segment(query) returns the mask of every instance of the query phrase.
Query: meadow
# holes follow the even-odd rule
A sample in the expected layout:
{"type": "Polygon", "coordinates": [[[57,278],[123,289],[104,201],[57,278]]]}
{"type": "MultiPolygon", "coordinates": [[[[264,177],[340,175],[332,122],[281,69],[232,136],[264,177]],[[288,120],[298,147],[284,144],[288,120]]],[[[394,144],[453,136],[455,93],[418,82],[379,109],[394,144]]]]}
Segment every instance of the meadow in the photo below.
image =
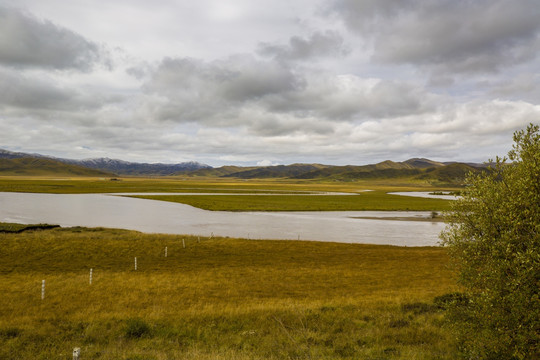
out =
{"type": "Polygon", "coordinates": [[[48,193],[127,193],[132,192],[145,193],[178,193],[178,195],[142,195],[138,197],[167,201],[180,202],[208,210],[235,211],[322,211],[387,210],[440,211],[448,209],[450,200],[407,197],[387,194],[388,192],[409,191],[446,191],[459,189],[454,187],[438,187],[425,183],[406,180],[399,184],[396,179],[347,182],[326,182],[279,180],[228,180],[214,178],[204,179],[176,178],[124,178],[113,180],[106,178],[66,178],[60,179],[32,177],[0,177],[0,191],[48,193]],[[329,195],[306,195],[314,192],[334,192],[349,193],[355,196],[329,195]],[[240,196],[228,195],[182,195],[182,193],[214,193],[245,194],[240,196]],[[262,194],[274,194],[269,196],[262,194]]]}
{"type": "Polygon", "coordinates": [[[334,243],[213,238],[152,234],[110,229],[58,228],[0,234],[0,359],[70,359],[73,347],[81,347],[83,359],[433,359],[455,359],[452,337],[444,324],[444,295],[456,291],[454,274],[448,269],[448,258],[443,248],[434,247],[416,248],[334,243]],[[41,299],[42,280],[46,280],[45,297],[41,299]],[[93,268],[93,284],[89,284],[89,271],[93,268]],[[133,266],[137,256],[137,271],[133,266]]]}
{"type": "Polygon", "coordinates": [[[445,210],[449,209],[450,200],[434,199],[403,196],[388,194],[384,191],[370,191],[361,193],[348,195],[274,195],[270,196],[264,195],[139,195],[133,197],[182,203],[207,210],[218,211],[362,211],[366,210],[379,211],[424,211],[445,210]]]}
{"type": "Polygon", "coordinates": [[[401,179],[377,179],[350,181],[334,181],[326,182],[315,180],[259,179],[240,179],[173,177],[158,177],[154,178],[136,177],[108,178],[85,177],[25,176],[0,176],[0,191],[54,193],[102,193],[125,192],[208,192],[250,192],[259,191],[271,193],[288,192],[310,192],[314,191],[333,192],[349,192],[354,193],[365,190],[398,191],[442,191],[459,189],[460,187],[448,185],[437,186],[425,181],[419,181],[407,178],[401,179]]]}

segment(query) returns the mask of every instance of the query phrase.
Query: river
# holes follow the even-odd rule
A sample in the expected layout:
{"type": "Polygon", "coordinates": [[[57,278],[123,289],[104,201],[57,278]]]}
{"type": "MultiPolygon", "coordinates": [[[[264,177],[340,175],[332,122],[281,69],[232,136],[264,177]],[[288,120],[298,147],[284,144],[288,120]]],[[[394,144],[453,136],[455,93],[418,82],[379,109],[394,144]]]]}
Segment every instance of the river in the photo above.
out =
{"type": "Polygon", "coordinates": [[[434,246],[438,244],[438,236],[445,226],[441,222],[364,219],[358,217],[393,217],[428,218],[429,212],[334,211],[312,212],[239,212],[207,211],[183,204],[162,201],[131,198],[106,194],[53,194],[0,192],[0,222],[35,223],[47,223],[65,226],[106,227],[136,230],[148,233],[187,234],[205,236],[224,236],[257,239],[310,240],[355,243],[383,244],[403,246],[434,246]]]}

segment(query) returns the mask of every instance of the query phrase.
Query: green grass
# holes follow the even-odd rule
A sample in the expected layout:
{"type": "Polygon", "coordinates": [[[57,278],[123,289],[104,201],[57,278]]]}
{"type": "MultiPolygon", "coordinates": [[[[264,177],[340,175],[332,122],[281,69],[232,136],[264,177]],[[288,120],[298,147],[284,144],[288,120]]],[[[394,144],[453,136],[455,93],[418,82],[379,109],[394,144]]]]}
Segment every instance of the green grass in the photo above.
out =
{"type": "Polygon", "coordinates": [[[311,195],[307,196],[299,195],[274,195],[270,196],[260,195],[214,195],[210,196],[192,195],[154,195],[134,196],[141,198],[175,202],[187,204],[207,210],[224,211],[348,211],[377,210],[381,211],[388,210],[431,211],[436,210],[440,211],[449,209],[450,200],[422,198],[417,198],[408,196],[390,195],[383,191],[371,191],[353,195],[311,195]]]}
{"type": "Polygon", "coordinates": [[[399,191],[440,191],[455,190],[455,188],[443,188],[410,182],[395,184],[376,181],[348,183],[325,183],[306,181],[295,182],[274,180],[250,181],[207,179],[190,180],[170,178],[149,179],[145,178],[124,178],[119,181],[90,178],[56,179],[32,177],[25,178],[17,177],[0,177],[0,192],[66,193],[86,193],[175,192],[180,194],[188,192],[204,193],[209,192],[236,193],[243,194],[256,192],[278,194],[274,196],[255,195],[227,196],[212,195],[206,196],[196,195],[140,196],[146,198],[184,203],[207,210],[244,211],[281,211],[388,210],[440,211],[448,209],[450,201],[439,199],[429,199],[390,195],[386,192],[399,191]],[[355,196],[328,195],[322,196],[291,196],[308,192],[347,192],[355,196]],[[375,191],[361,192],[364,190],[373,190],[375,191]],[[290,194],[278,196],[283,193],[290,194]]]}
{"type": "Polygon", "coordinates": [[[447,269],[448,259],[444,248],[430,247],[415,248],[335,243],[287,241],[259,241],[225,238],[204,238],[140,233],[120,230],[73,228],[0,234],[0,359],[70,359],[73,347],[82,347],[82,359],[454,359],[452,337],[442,325],[443,312],[433,303],[434,297],[456,291],[454,275],[447,269]],[[45,300],[40,299],[42,278],[46,280],[45,300]],[[93,284],[89,285],[89,268],[93,268],[93,284]],[[138,271],[132,270],[135,255],[138,259],[138,271]],[[164,247],[168,247],[168,257],[164,257],[164,247]]]}
{"type": "Polygon", "coordinates": [[[116,175],[106,172],[87,168],[80,166],[66,164],[52,159],[40,158],[20,158],[12,159],[0,158],[0,174],[3,176],[54,176],[58,177],[81,176],[95,177],[102,176],[114,176],[116,175]]]}
{"type": "Polygon", "coordinates": [[[25,231],[34,230],[44,230],[59,227],[58,225],[40,224],[30,224],[6,223],[0,223],[0,233],[17,233],[25,231]]]}
{"type": "Polygon", "coordinates": [[[378,180],[347,182],[322,182],[306,180],[291,181],[281,180],[251,180],[219,179],[215,178],[203,179],[175,178],[168,177],[152,178],[121,178],[117,181],[112,181],[108,178],[90,178],[78,177],[59,179],[47,177],[39,177],[5,176],[0,178],[0,192],[70,193],[102,193],[125,192],[249,192],[257,191],[274,192],[290,191],[295,192],[315,191],[336,192],[350,192],[355,193],[362,190],[401,191],[443,191],[459,189],[452,187],[442,187],[432,186],[428,183],[401,179],[395,179],[386,181],[378,180]]]}

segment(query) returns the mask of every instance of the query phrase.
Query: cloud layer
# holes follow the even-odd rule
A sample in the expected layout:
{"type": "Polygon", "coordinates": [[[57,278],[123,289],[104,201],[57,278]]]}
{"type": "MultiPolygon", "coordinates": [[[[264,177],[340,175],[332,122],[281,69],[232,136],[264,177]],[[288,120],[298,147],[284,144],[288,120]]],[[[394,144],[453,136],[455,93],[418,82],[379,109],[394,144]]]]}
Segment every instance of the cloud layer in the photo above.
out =
{"type": "Polygon", "coordinates": [[[237,0],[225,3],[207,0],[200,4],[165,1],[146,18],[138,18],[148,11],[146,2],[118,2],[100,11],[76,0],[64,8],[61,1],[52,0],[47,7],[37,0],[0,3],[0,147],[76,158],[105,156],[129,160],[172,162],[196,160],[214,165],[233,164],[247,165],[304,162],[355,164],[420,156],[443,160],[481,161],[509,151],[512,132],[540,119],[540,38],[539,7],[531,0],[461,1],[441,0],[347,0],[293,1],[288,6],[275,6],[268,0],[256,7],[250,2],[237,0]],[[99,21],[72,22],[78,10],[99,21]],[[145,24],[144,38],[137,24],[145,24]],[[104,37],[102,27],[107,26],[109,37],[104,37]],[[264,14],[259,6],[273,9],[264,14]]]}
{"type": "Polygon", "coordinates": [[[11,67],[22,68],[31,67],[58,70],[67,70],[72,69],[82,71],[89,71],[102,57],[102,51],[98,45],[70,30],[56,25],[50,21],[38,19],[30,14],[10,8],[0,7],[0,63],[11,67]]]}

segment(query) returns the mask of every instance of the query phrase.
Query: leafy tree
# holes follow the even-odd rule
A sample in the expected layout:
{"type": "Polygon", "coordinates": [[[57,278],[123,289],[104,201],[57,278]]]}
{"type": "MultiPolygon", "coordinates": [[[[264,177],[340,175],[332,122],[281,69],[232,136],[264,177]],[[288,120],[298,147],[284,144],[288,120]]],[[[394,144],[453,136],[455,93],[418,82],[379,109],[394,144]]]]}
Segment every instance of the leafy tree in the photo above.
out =
{"type": "Polygon", "coordinates": [[[441,237],[459,271],[459,279],[463,287],[466,301],[456,301],[448,313],[457,331],[460,347],[465,358],[474,359],[540,359],[540,141],[539,126],[531,124],[525,129],[514,133],[514,145],[507,158],[497,158],[486,172],[469,175],[467,187],[461,199],[456,201],[448,215],[449,224],[441,237]]]}

